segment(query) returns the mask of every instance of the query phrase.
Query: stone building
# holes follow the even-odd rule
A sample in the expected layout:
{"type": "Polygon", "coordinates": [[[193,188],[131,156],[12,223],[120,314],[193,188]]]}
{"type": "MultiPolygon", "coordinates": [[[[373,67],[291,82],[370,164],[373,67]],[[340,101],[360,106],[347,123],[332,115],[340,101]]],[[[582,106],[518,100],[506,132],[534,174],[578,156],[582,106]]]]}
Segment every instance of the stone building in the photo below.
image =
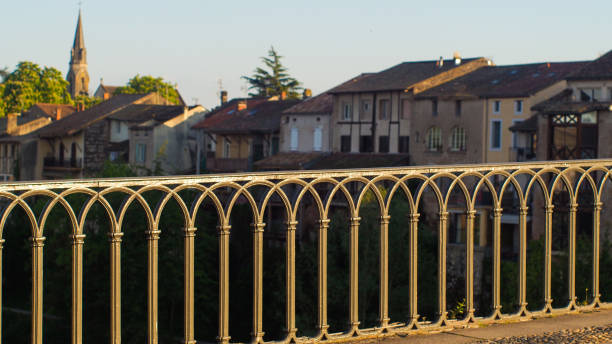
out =
{"type": "Polygon", "coordinates": [[[34,179],[49,179],[71,177],[79,178],[96,173],[102,169],[104,162],[110,159],[111,152],[116,143],[111,138],[111,132],[109,116],[118,111],[132,104],[163,104],[167,101],[156,93],[144,94],[121,94],[100,103],[86,110],[77,112],[68,117],[60,119],[41,129],[36,133],[39,139],[35,152],[36,162],[30,166],[34,179]]]}
{"type": "Polygon", "coordinates": [[[489,59],[481,58],[461,59],[457,54],[454,59],[448,60],[405,62],[377,73],[363,74],[332,90],[333,97],[332,126],[332,152],[389,153],[409,153],[411,124],[415,119],[411,113],[413,97],[419,93],[467,74],[492,63],[489,59]]]}
{"type": "Polygon", "coordinates": [[[73,99],[80,95],[89,95],[89,79],[87,60],[87,52],[85,47],[81,12],[79,10],[79,13],[73,46],[71,50],[71,56],[69,66],[69,71],[67,75],[67,80],[69,83],[69,92],[73,99]]]}

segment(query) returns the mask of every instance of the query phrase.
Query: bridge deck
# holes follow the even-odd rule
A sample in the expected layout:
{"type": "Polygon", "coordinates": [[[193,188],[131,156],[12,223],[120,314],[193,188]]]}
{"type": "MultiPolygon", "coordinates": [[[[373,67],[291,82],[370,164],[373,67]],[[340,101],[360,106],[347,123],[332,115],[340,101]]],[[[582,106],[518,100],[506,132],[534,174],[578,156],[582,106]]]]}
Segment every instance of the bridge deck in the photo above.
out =
{"type": "Polygon", "coordinates": [[[562,343],[568,342],[579,343],[612,343],[612,310],[600,310],[587,313],[572,315],[564,315],[542,318],[530,321],[524,321],[505,324],[498,324],[482,327],[459,329],[449,332],[426,335],[412,335],[401,338],[385,339],[384,344],[398,344],[402,343],[421,344],[468,343],[562,343]]]}

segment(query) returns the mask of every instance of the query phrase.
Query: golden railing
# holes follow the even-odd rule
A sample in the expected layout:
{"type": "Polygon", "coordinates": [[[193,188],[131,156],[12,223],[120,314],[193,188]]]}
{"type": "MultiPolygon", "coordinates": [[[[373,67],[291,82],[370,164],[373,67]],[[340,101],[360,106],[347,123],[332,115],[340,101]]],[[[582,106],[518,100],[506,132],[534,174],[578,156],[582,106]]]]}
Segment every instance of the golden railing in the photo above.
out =
{"type": "Polygon", "coordinates": [[[72,343],[83,343],[83,248],[85,244],[84,221],[93,204],[103,205],[111,225],[110,236],[110,328],[110,343],[121,343],[121,258],[124,214],[131,203],[137,202],[145,209],[147,224],[147,338],[149,343],[158,343],[158,244],[162,230],[159,225],[161,213],[169,200],[174,199],[180,206],[184,220],[183,238],[184,244],[184,343],[196,343],[194,336],[194,260],[195,220],[198,210],[205,200],[213,201],[218,217],[219,275],[218,342],[229,343],[229,255],[230,215],[239,197],[245,197],[252,211],[253,278],[252,343],[265,342],[262,324],[262,294],[264,213],[274,194],[280,200],[286,214],[286,337],[282,342],[336,342],[405,334],[514,319],[527,319],[553,313],[565,313],[609,306],[600,299],[599,275],[600,223],[604,188],[610,176],[611,159],[513,164],[439,166],[327,171],[273,172],[265,173],[87,180],[77,181],[50,181],[0,184],[0,196],[5,203],[0,224],[1,235],[8,217],[16,207],[23,208],[31,225],[32,283],[31,306],[31,343],[40,344],[43,340],[43,257],[47,216],[54,207],[63,207],[69,216],[72,234],[72,286],[71,333],[72,343]],[[296,327],[295,268],[297,211],[306,194],[310,194],[319,212],[318,261],[318,335],[303,338],[296,327]],[[327,317],[327,231],[330,225],[330,211],[332,200],[336,194],[344,195],[350,216],[350,291],[349,328],[343,333],[329,333],[327,317]],[[358,249],[361,204],[368,192],[373,193],[380,210],[379,324],[372,328],[361,328],[358,309],[358,249]],[[389,269],[388,265],[390,202],[396,193],[404,193],[410,206],[408,220],[410,260],[409,279],[410,318],[404,322],[392,322],[389,316],[389,269]],[[438,215],[438,320],[433,322],[423,321],[418,315],[417,272],[417,252],[419,213],[426,189],[431,191],[437,204],[427,206],[438,215]],[[465,199],[467,222],[465,289],[466,310],[464,319],[448,319],[446,299],[446,258],[448,207],[451,191],[457,189],[465,199]],[[504,315],[501,310],[500,233],[503,197],[512,186],[519,202],[520,247],[519,252],[519,312],[504,315]],[[476,211],[476,195],[486,187],[491,194],[493,235],[492,250],[492,315],[476,318],[474,306],[474,219],[476,211]],[[530,198],[536,185],[540,186],[545,218],[544,307],[538,311],[529,311],[526,306],[526,222],[530,198]],[[568,307],[552,309],[551,282],[553,196],[562,185],[566,188],[569,198],[569,236],[568,307]],[[578,206],[577,190],[585,183],[589,184],[593,199],[593,257],[592,302],[586,306],[576,303],[576,210],[578,206]],[[33,197],[47,197],[49,202],[38,218],[27,201],[33,197]],[[156,207],[147,203],[142,194],[153,189],[165,195],[156,207]],[[81,209],[74,209],[66,199],[75,193],[88,197],[81,209]],[[114,209],[106,197],[112,193],[122,193],[126,197],[120,209],[114,209]],[[184,190],[194,190],[199,194],[189,205],[179,194],[184,190]],[[316,189],[323,184],[329,187],[325,198],[316,189]],[[252,191],[255,187],[267,190],[258,198],[252,191]],[[232,196],[224,203],[219,195],[230,191],[232,196]],[[351,194],[350,183],[359,185],[356,196],[351,194]],[[292,184],[298,193],[290,195],[284,191],[292,184]],[[448,179],[451,183],[443,188],[437,180],[448,179]],[[385,183],[388,187],[384,193],[379,186],[385,183]],[[419,187],[411,187],[411,181],[416,181],[419,187]]]}

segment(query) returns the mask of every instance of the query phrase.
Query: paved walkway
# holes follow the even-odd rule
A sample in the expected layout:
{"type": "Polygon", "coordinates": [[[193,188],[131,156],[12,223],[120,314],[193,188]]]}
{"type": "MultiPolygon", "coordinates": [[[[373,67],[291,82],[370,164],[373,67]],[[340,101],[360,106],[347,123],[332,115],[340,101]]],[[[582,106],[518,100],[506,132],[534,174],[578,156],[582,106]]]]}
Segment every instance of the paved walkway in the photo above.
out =
{"type": "Polygon", "coordinates": [[[573,315],[567,315],[544,318],[528,321],[504,324],[498,324],[477,328],[458,329],[449,332],[427,335],[414,335],[392,338],[382,341],[383,344],[433,344],[456,343],[499,343],[503,344],[518,343],[612,343],[612,310],[603,310],[573,315]]]}

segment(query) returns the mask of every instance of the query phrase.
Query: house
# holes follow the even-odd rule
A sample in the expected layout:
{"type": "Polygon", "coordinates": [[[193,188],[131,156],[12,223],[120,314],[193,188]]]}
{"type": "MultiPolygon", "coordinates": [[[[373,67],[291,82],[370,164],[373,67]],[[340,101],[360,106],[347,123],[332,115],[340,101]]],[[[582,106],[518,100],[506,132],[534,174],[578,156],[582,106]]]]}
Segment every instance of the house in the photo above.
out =
{"type": "Polygon", "coordinates": [[[532,116],[531,106],[540,102],[563,90],[566,86],[565,78],[585,65],[583,61],[565,63],[541,63],[499,66],[485,66],[473,72],[415,95],[411,112],[414,117],[410,130],[412,141],[410,152],[412,160],[417,165],[434,164],[514,161],[519,149],[512,148],[517,146],[516,136],[509,133],[508,128],[532,116]]]}
{"type": "Polygon", "coordinates": [[[467,74],[493,63],[485,58],[472,58],[462,59],[457,53],[454,59],[444,60],[405,62],[377,73],[363,74],[330,91],[333,96],[332,127],[332,152],[370,153],[409,153],[409,147],[412,118],[411,110],[414,95],[467,74]]]}
{"type": "Polygon", "coordinates": [[[58,120],[62,118],[70,115],[78,110],[75,106],[68,104],[59,104],[39,103],[35,104],[22,114],[23,118],[33,118],[47,117],[53,120],[58,120]]]}
{"type": "Polygon", "coordinates": [[[115,96],[88,109],[74,113],[70,116],[58,120],[37,131],[38,143],[35,154],[37,162],[28,167],[34,170],[30,173],[35,179],[50,178],[80,177],[93,174],[101,170],[105,161],[110,158],[110,147],[119,139],[115,136],[111,137],[110,121],[107,120],[110,115],[132,104],[162,104],[167,101],[156,93],[147,94],[123,94],[115,96]]]}
{"type": "Polygon", "coordinates": [[[116,86],[104,85],[101,79],[100,84],[94,93],[94,97],[104,100],[106,100],[110,98],[114,95],[115,91],[121,86],[116,86]]]}
{"type": "Polygon", "coordinates": [[[327,152],[331,151],[331,115],[333,107],[333,97],[330,93],[326,92],[316,96],[308,98],[307,95],[311,90],[305,89],[304,100],[284,111],[280,125],[280,152],[327,152]]]}
{"type": "Polygon", "coordinates": [[[218,172],[245,171],[251,170],[253,162],[275,154],[279,151],[279,135],[281,119],[285,110],[299,102],[300,101],[274,98],[234,99],[214,110],[202,121],[194,125],[194,129],[200,130],[199,141],[204,160],[201,170],[218,172]]]}
{"type": "Polygon", "coordinates": [[[109,160],[114,161],[122,160],[128,163],[141,174],[182,174],[193,173],[195,166],[195,134],[191,127],[197,122],[203,119],[205,114],[205,109],[200,105],[187,108],[183,106],[170,105],[133,104],[115,112],[108,117],[110,132],[109,160]]]}

